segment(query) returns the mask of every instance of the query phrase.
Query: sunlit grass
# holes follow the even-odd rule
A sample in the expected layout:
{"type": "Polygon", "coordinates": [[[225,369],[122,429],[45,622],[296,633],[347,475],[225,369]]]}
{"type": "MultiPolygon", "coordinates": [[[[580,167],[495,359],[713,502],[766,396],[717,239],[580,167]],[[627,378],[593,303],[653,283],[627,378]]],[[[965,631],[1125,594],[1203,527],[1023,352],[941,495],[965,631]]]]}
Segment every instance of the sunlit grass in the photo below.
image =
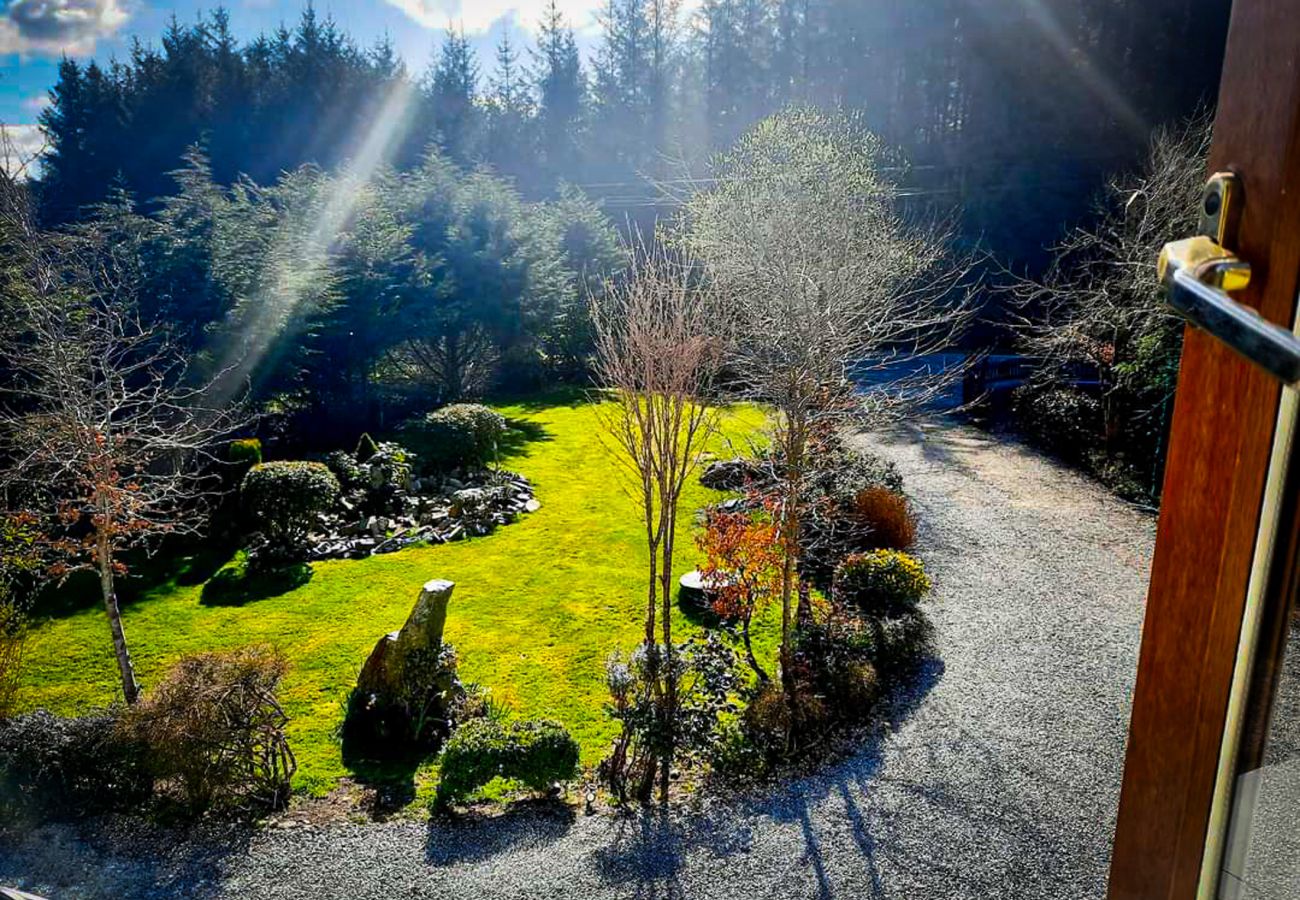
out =
{"type": "MultiPolygon", "coordinates": [[[[317,562],[310,582],[289,592],[235,606],[203,605],[201,585],[182,586],[173,581],[149,592],[124,610],[125,628],[146,690],[166,665],[185,653],[265,642],[281,648],[293,665],[281,692],[290,721],[289,737],[300,764],[295,786],[312,793],[325,793],[349,773],[335,735],[345,696],[377,638],[402,624],[424,582],[441,577],[457,582],[446,629],[460,656],[462,677],[482,684],[519,716],[547,716],[563,722],[580,742],[584,764],[598,762],[615,732],[605,714],[604,661],[611,650],[632,648],[640,636],[647,554],[637,509],[601,439],[594,406],[556,400],[497,407],[531,437],[515,445],[502,462],[533,480],[542,509],[486,538],[354,561],[317,562]]],[[[31,649],[22,703],[69,713],[110,702],[120,693],[103,611],[93,606],[39,623],[31,649]]],[[[692,481],[683,498],[677,575],[693,567],[698,557],[692,540],[695,510],[719,496],[692,481]]],[[[747,407],[728,410],[715,450],[726,454],[725,440],[741,442],[762,425],[762,413],[747,407]]],[[[764,661],[772,660],[779,618],[770,611],[756,625],[756,644],[764,661]]],[[[675,625],[684,637],[699,629],[681,614],[675,625]]]]}

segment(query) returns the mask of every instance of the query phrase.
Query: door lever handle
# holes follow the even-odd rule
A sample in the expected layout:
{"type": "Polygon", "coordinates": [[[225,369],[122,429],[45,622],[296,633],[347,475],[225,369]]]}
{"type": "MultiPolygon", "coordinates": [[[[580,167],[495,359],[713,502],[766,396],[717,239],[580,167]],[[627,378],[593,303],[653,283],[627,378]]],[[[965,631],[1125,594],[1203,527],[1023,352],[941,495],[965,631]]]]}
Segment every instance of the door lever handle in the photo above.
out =
{"type": "Polygon", "coordinates": [[[1220,245],[1228,230],[1229,203],[1239,192],[1235,178],[1229,173],[1219,173],[1207,183],[1202,216],[1202,235],[1166,244],[1160,253],[1158,272],[1167,303],[1185,319],[1225,343],[1235,351],[1288,385],[1300,383],[1300,338],[1291,331],[1264,319],[1257,311],[1234,300],[1228,293],[1248,286],[1251,274],[1251,266],[1220,245]]]}

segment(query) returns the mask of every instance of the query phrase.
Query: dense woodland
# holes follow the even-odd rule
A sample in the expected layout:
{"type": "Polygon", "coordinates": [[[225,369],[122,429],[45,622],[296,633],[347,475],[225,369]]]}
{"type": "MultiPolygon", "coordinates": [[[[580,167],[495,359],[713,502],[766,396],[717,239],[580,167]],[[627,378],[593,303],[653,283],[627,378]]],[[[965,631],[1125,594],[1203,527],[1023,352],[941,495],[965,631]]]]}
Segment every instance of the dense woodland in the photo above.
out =
{"type": "Polygon", "coordinates": [[[398,170],[417,167],[431,141],[459,166],[490,165],[530,198],[553,196],[562,180],[580,186],[603,203],[615,220],[650,217],[673,186],[685,188],[710,150],[727,146],[758,118],[789,104],[839,105],[862,111],[869,127],[900,152],[901,181],[937,210],[961,209],[963,232],[1010,262],[1041,263],[1043,247],[1083,215],[1104,175],[1138,160],[1154,127],[1190,112],[1215,91],[1229,7],[1227,0],[1176,3],[1165,0],[933,0],[709,0],[688,16],[675,0],[609,0],[601,18],[602,34],[590,61],[582,59],[570,25],[552,6],[529,48],[502,41],[493,59],[476,59],[464,35],[452,33],[423,60],[401,60],[388,43],[363,48],[308,5],[297,25],[244,43],[235,38],[221,9],[199,23],[173,23],[157,44],[137,44],[128,58],[106,66],[66,60],[43,121],[52,142],[43,177],[44,211],[50,221],[67,221],[120,186],[143,203],[179,191],[172,173],[193,144],[202,143],[216,184],[230,184],[243,174],[261,185],[306,162],[331,169],[358,154],[397,94],[403,96],[403,129],[388,157],[398,170]]]}

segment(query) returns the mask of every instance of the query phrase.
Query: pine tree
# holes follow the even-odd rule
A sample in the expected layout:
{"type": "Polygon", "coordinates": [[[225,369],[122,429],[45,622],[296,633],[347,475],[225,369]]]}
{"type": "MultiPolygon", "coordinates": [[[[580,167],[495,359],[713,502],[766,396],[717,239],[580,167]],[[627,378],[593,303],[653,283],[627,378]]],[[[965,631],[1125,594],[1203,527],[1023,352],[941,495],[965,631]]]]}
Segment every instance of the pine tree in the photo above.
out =
{"type": "Polygon", "coordinates": [[[490,93],[487,99],[487,123],[488,139],[486,147],[486,157],[498,171],[514,178],[517,182],[536,179],[534,143],[533,101],[531,91],[519,62],[519,53],[510,41],[508,33],[503,33],[496,52],[496,66],[490,81],[490,93]]]}
{"type": "Polygon", "coordinates": [[[596,122],[591,149],[594,161],[599,168],[624,174],[638,170],[653,150],[647,143],[648,104],[649,42],[647,37],[646,0],[608,0],[599,17],[602,31],[602,41],[593,64],[594,76],[594,114],[596,122]]]}
{"type": "Polygon", "coordinates": [[[430,100],[432,105],[434,125],[438,132],[441,144],[451,158],[463,164],[473,161],[478,151],[480,124],[480,111],[476,104],[478,76],[478,67],[473,50],[464,32],[449,29],[430,79],[430,100]]]}
{"type": "Polygon", "coordinates": [[[532,52],[533,66],[532,77],[538,100],[537,116],[539,144],[542,160],[551,177],[576,177],[579,168],[580,148],[585,138],[587,85],[573,31],[566,23],[555,0],[550,0],[539,27],[537,46],[532,52]]]}

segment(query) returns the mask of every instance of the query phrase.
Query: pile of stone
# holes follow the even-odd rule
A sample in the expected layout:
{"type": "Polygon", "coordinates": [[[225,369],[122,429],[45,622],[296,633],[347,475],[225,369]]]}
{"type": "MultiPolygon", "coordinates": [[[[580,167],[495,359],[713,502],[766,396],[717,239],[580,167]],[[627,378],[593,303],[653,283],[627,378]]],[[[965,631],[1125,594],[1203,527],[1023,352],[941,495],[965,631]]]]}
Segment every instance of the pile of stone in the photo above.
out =
{"type": "Polygon", "coordinates": [[[705,487],[717,490],[730,491],[741,491],[751,487],[761,487],[770,482],[771,472],[755,459],[739,458],[719,460],[710,463],[700,474],[699,481],[705,487]]]}
{"type": "Polygon", "coordinates": [[[445,476],[407,477],[388,484],[381,513],[367,512],[365,498],[352,491],[342,499],[336,511],[321,517],[320,530],[311,536],[310,560],[334,558],[362,558],[375,554],[393,552],[416,543],[444,543],[488,534],[501,526],[515,521],[521,514],[535,511],[540,505],[526,477],[505,470],[484,471],[445,476]]]}

